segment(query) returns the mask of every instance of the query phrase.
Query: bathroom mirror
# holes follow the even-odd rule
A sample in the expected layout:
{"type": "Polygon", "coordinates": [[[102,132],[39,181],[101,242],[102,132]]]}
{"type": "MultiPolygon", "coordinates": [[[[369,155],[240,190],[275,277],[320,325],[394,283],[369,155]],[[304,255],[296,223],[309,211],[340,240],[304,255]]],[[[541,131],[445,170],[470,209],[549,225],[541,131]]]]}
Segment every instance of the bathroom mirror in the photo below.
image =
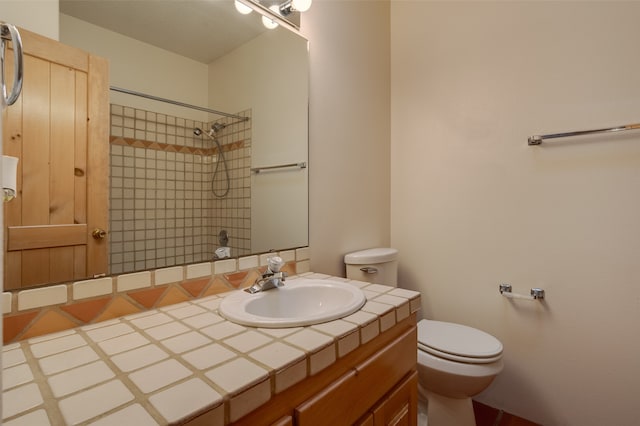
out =
{"type": "Polygon", "coordinates": [[[111,86],[176,102],[163,102],[112,90],[111,93],[109,275],[213,260],[217,249],[222,245],[230,247],[230,257],[308,246],[308,41],[284,26],[269,30],[265,28],[257,11],[247,15],[238,13],[232,0],[201,1],[181,0],[164,1],[60,0],[60,42],[109,59],[111,86]],[[182,104],[220,111],[223,115],[187,107],[182,104]]]}

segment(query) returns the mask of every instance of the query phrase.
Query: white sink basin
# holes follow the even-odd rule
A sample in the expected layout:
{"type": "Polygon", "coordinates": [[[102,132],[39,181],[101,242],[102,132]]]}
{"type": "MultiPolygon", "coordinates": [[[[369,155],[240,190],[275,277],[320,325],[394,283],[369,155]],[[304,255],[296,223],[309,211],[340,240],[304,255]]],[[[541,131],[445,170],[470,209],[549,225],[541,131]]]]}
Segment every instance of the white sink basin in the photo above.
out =
{"type": "Polygon", "coordinates": [[[279,328],[311,325],[333,320],[349,315],[360,309],[366,301],[366,297],[360,289],[349,284],[328,280],[306,279],[301,278],[285,282],[285,286],[253,294],[242,291],[235,292],[224,298],[219,305],[219,313],[228,320],[239,324],[257,327],[274,328],[279,328]]]}

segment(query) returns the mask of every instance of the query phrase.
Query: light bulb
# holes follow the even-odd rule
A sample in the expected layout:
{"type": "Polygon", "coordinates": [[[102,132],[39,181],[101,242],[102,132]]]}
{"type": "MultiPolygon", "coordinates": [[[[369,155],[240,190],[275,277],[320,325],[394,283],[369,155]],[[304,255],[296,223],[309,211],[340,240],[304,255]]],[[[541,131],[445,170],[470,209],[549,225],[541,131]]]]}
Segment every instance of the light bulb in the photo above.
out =
{"type": "Polygon", "coordinates": [[[237,11],[240,13],[244,15],[248,14],[252,12],[252,8],[237,0],[235,0],[234,4],[237,11]]]}
{"type": "MultiPolygon", "coordinates": [[[[265,27],[269,29],[275,29],[279,24],[275,21],[263,15],[262,18],[262,22],[265,27]]],[[[274,5],[268,8],[277,14],[279,13],[279,9],[277,5],[274,5]]]]}
{"type": "Polygon", "coordinates": [[[312,1],[313,0],[292,0],[292,8],[299,12],[303,12],[307,11],[311,7],[312,1]]]}

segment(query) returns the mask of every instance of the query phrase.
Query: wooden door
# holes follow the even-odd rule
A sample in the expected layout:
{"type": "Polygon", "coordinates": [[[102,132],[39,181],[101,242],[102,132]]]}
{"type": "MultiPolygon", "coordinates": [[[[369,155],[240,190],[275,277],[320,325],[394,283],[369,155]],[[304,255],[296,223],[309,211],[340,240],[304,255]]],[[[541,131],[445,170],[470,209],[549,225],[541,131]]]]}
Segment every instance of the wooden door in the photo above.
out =
{"type": "MultiPolygon", "coordinates": [[[[23,42],[24,60],[24,76],[23,91],[18,101],[3,112],[3,154],[18,157],[17,198],[4,204],[5,248],[4,289],[13,289],[45,283],[62,282],[108,273],[107,238],[94,239],[91,232],[95,229],[108,230],[108,164],[109,160],[108,129],[109,125],[108,62],[102,58],[24,30],[20,29],[23,42]]],[[[12,81],[12,53],[8,53],[7,80],[12,81]]]]}

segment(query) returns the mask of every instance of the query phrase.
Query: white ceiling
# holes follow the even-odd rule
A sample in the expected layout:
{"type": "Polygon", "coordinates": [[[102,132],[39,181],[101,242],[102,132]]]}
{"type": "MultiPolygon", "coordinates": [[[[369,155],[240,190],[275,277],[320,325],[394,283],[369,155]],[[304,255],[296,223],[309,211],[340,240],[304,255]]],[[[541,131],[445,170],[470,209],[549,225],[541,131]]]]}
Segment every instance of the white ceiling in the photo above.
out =
{"type": "Polygon", "coordinates": [[[241,15],[234,9],[233,0],[60,0],[60,12],[77,18],[195,60],[207,64],[261,34],[265,29],[258,14],[254,12],[248,15],[241,15]]]}

